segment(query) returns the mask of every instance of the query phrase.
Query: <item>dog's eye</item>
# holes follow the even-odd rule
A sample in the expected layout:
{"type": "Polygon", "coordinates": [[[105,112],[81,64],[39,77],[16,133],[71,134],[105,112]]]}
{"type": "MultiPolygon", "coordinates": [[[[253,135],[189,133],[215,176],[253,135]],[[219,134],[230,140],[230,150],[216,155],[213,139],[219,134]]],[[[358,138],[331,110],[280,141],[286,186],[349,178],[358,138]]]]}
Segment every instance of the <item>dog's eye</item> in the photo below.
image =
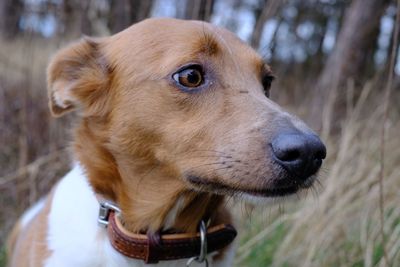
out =
{"type": "Polygon", "coordinates": [[[270,90],[272,82],[275,78],[273,75],[266,75],[262,77],[262,84],[264,88],[265,94],[268,98],[270,95],[270,90]]]}
{"type": "Polygon", "coordinates": [[[191,66],[189,67],[184,69],[177,72],[172,76],[174,80],[184,87],[192,88],[200,86],[203,83],[204,79],[202,71],[200,66],[191,66]]]}

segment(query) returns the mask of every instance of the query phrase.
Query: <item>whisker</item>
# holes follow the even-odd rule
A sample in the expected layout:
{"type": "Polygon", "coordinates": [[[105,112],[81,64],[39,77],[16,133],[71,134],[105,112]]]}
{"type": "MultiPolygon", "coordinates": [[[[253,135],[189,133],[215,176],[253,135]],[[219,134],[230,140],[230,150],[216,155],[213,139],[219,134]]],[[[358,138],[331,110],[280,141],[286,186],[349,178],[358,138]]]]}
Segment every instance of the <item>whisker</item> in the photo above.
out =
{"type": "Polygon", "coordinates": [[[319,193],[315,186],[313,184],[310,188],[311,193],[312,191],[313,198],[314,200],[318,200],[319,198],[319,193]]]}
{"type": "Polygon", "coordinates": [[[230,159],[234,158],[232,156],[216,155],[207,156],[203,155],[192,155],[194,156],[186,157],[184,158],[187,159],[202,158],[225,158],[230,159]]]}
{"type": "Polygon", "coordinates": [[[229,155],[228,153],[222,151],[212,150],[189,150],[191,151],[187,151],[187,153],[198,152],[211,152],[218,153],[222,154],[229,155]]]}
{"type": "Polygon", "coordinates": [[[319,179],[315,179],[314,184],[312,186],[315,190],[319,189],[320,190],[324,190],[325,187],[324,186],[319,179]],[[318,186],[318,188],[315,187],[318,186]]]}
{"type": "MultiPolygon", "coordinates": [[[[239,162],[236,160],[229,160],[231,161],[227,161],[215,162],[207,163],[195,166],[188,169],[188,171],[190,171],[201,167],[213,165],[225,165],[227,163],[239,163],[240,161],[239,162]]],[[[228,166],[226,166],[229,168],[232,168],[228,166]]]]}

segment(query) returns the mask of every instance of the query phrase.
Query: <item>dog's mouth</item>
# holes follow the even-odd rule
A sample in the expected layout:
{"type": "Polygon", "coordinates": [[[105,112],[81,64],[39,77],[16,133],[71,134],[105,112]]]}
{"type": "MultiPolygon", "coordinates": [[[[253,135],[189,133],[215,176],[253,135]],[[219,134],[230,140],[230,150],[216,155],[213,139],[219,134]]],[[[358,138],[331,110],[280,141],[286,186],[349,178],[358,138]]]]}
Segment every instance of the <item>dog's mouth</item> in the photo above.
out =
{"type": "Polygon", "coordinates": [[[234,186],[230,185],[217,181],[210,181],[198,176],[190,175],[186,178],[194,188],[201,191],[208,191],[216,194],[227,195],[233,195],[231,196],[247,194],[251,196],[267,198],[279,197],[283,197],[291,195],[296,193],[303,189],[306,189],[312,186],[316,178],[315,175],[308,177],[303,183],[299,184],[292,184],[277,186],[257,188],[247,188],[243,186],[234,186]]]}

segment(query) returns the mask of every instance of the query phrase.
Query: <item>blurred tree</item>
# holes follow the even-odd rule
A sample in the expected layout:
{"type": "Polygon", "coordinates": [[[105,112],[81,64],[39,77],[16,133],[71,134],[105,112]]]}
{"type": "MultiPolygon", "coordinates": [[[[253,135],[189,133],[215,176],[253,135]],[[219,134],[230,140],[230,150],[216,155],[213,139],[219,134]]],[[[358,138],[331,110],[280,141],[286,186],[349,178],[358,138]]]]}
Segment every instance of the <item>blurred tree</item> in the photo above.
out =
{"type": "MultiPolygon", "coordinates": [[[[392,33],[389,43],[390,44],[387,50],[386,49],[386,54],[385,58],[387,59],[386,61],[385,68],[384,66],[383,70],[386,71],[389,69],[390,61],[389,59],[391,51],[393,50],[394,42],[395,35],[397,34],[397,40],[400,40],[400,30],[396,33],[392,33]]],[[[399,45],[398,49],[395,49],[395,54],[394,56],[396,60],[394,61],[396,62],[400,62],[399,53],[400,47],[399,45]]],[[[393,11],[392,20],[395,21],[395,19],[396,13],[394,12],[393,11]]]]}
{"type": "Polygon", "coordinates": [[[344,92],[340,92],[340,88],[350,80],[357,82],[364,75],[361,75],[368,60],[368,52],[375,48],[377,33],[379,32],[380,20],[390,1],[388,0],[354,0],[347,9],[338,35],[336,44],[334,49],[328,58],[317,82],[312,108],[311,117],[311,121],[316,129],[320,129],[323,125],[322,117],[329,117],[331,121],[339,122],[344,114],[343,104],[345,103],[346,95],[344,92]],[[323,115],[321,111],[322,107],[327,104],[328,99],[335,99],[327,110],[328,114],[323,115]]]}
{"type": "Polygon", "coordinates": [[[200,0],[190,1],[190,0],[186,2],[185,13],[185,19],[192,19],[197,20],[210,21],[211,16],[213,12],[213,9],[215,1],[213,0],[200,0]]]}
{"type": "Polygon", "coordinates": [[[306,55],[305,60],[303,65],[307,70],[315,73],[319,73],[326,58],[326,54],[324,50],[324,43],[330,30],[330,34],[335,31],[332,29],[334,28],[333,24],[340,24],[344,11],[347,6],[343,0],[337,0],[335,1],[306,1],[308,2],[301,1],[297,1],[296,6],[298,10],[297,15],[294,20],[292,27],[292,30],[296,36],[297,42],[301,44],[303,50],[306,55]],[[305,28],[309,28],[312,34],[300,34],[305,28]]]}
{"type": "Polygon", "coordinates": [[[88,16],[88,12],[90,5],[90,0],[83,0],[81,1],[77,0],[62,0],[62,12],[61,25],[63,26],[60,32],[62,34],[73,37],[79,36],[82,34],[88,35],[92,35],[92,30],[91,23],[88,16]]]}
{"type": "Polygon", "coordinates": [[[19,32],[19,24],[21,16],[23,11],[24,5],[24,0],[0,0],[0,34],[5,38],[12,38],[16,36],[19,32]]]}
{"type": "Polygon", "coordinates": [[[261,0],[257,8],[254,9],[255,24],[252,35],[251,34],[251,39],[250,43],[255,49],[259,48],[264,26],[267,20],[277,15],[280,8],[285,4],[286,0],[261,0]]]}
{"type": "Polygon", "coordinates": [[[144,1],[138,0],[111,0],[110,12],[109,19],[109,26],[112,33],[118,32],[124,29],[134,23],[142,20],[149,17],[150,15],[153,3],[153,0],[148,0],[144,1]]]}

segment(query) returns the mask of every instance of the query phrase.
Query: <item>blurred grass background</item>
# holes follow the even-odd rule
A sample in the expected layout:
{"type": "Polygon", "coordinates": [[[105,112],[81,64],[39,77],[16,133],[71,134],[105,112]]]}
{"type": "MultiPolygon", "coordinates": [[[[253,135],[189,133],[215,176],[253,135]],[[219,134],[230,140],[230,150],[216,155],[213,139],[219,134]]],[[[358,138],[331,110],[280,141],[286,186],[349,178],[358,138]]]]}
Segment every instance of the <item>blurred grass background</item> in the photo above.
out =
{"type": "Polygon", "coordinates": [[[278,77],[272,88],[272,99],[310,123],[321,135],[328,148],[328,157],[321,172],[319,182],[312,190],[287,202],[265,207],[253,207],[239,203],[235,208],[241,216],[240,238],[235,266],[400,266],[400,123],[399,48],[394,41],[400,33],[396,25],[397,1],[365,0],[342,1],[338,0],[277,1],[273,0],[197,0],[167,0],[163,1],[115,0],[1,0],[0,5],[0,240],[1,247],[0,266],[5,266],[4,246],[7,234],[20,214],[44,194],[69,169],[70,157],[68,150],[70,139],[69,130],[74,119],[71,115],[55,121],[48,113],[45,70],[50,56],[62,46],[84,34],[97,36],[110,35],[145,17],[162,16],[207,20],[236,32],[242,39],[251,44],[269,61],[278,77]],[[390,58],[395,58],[388,117],[385,121],[385,93],[390,71],[390,58]],[[384,127],[385,153],[383,175],[381,175],[382,127],[384,127]]]}

